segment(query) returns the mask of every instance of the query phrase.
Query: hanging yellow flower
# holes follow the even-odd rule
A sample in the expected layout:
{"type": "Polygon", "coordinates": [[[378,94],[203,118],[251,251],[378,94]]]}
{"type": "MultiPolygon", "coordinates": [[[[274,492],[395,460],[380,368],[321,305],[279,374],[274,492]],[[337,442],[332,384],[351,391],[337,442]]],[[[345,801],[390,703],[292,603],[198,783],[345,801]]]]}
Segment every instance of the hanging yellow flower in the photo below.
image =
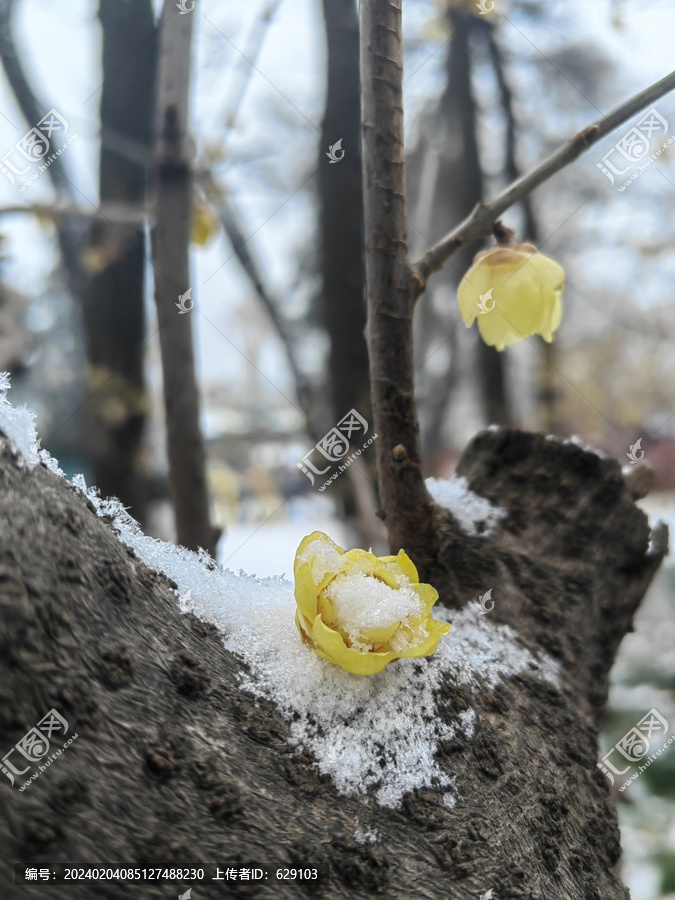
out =
{"type": "Polygon", "coordinates": [[[346,552],[325,534],[316,531],[304,538],[297,551],[294,565],[296,610],[296,621],[302,640],[322,658],[354,674],[369,675],[379,672],[389,663],[399,658],[429,656],[436,652],[441,637],[450,631],[450,625],[433,619],[430,612],[439,595],[431,585],[421,584],[414,564],[402,549],[397,556],[378,557],[359,548],[346,552]]]}
{"type": "Polygon", "coordinates": [[[471,267],[464,276],[458,288],[458,304],[466,326],[470,327],[477,317],[479,331],[484,342],[501,350],[506,346],[518,343],[533,334],[540,334],[546,342],[551,342],[553,333],[560,324],[562,313],[561,297],[564,283],[564,271],[560,265],[537,251],[530,243],[497,246],[477,254],[471,267]]]}

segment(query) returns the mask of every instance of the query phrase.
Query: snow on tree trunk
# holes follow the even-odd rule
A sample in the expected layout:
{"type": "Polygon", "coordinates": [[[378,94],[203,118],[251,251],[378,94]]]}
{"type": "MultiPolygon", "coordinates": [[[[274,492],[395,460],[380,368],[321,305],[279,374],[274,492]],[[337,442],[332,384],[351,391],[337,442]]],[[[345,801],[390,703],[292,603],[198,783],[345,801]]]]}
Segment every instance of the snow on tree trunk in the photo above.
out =
{"type": "MultiPolygon", "coordinates": [[[[616,463],[573,445],[511,430],[484,431],[467,447],[454,485],[428,485],[438,503],[433,516],[449,581],[433,613],[454,625],[431,659],[398,661],[373,678],[350,675],[314,656],[295,633],[292,585],[282,579],[259,579],[227,573],[208,558],[146,537],[114,502],[101,502],[79,476],[69,485],[46,453],[40,466],[24,461],[34,449],[31,415],[3,404],[4,437],[0,451],[0,659],[2,692],[0,746],[3,757],[50,709],[59,712],[79,738],[23,791],[2,776],[0,833],[4,849],[0,894],[10,900],[59,896],[54,887],[13,886],[13,860],[41,867],[54,863],[184,866],[190,863],[328,867],[329,881],[312,889],[273,883],[198,886],[194,898],[231,896],[416,897],[465,899],[493,891],[494,898],[628,898],[614,871],[619,855],[619,834],[607,780],[597,767],[597,738],[613,655],[667,547],[665,528],[650,529],[616,463]],[[493,609],[485,613],[474,602],[492,588],[493,609]]],[[[133,896],[164,898],[176,888],[144,885],[133,896]]],[[[132,888],[98,884],[95,896],[117,899],[132,888]]],[[[91,886],[73,885],[67,891],[72,900],[93,896],[91,886]]]]}

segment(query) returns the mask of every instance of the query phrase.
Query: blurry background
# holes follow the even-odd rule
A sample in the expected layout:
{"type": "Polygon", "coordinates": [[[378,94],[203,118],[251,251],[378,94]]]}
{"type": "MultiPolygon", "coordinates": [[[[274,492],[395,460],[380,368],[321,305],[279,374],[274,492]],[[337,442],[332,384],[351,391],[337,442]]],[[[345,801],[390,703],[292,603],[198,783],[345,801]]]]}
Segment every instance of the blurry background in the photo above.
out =
{"type": "MultiPolygon", "coordinates": [[[[300,537],[318,527],[345,544],[384,548],[377,520],[373,448],[323,493],[296,465],[328,430],[353,407],[370,422],[359,224],[359,114],[352,74],[358,51],[344,4],[325,0],[198,0],[195,11],[190,114],[195,148],[190,290],[208,474],[214,518],[223,528],[218,561],[260,576],[289,574],[300,537]],[[345,156],[331,164],[326,152],[340,139],[345,156]]],[[[64,470],[119,496],[148,533],[164,538],[175,537],[168,486],[161,370],[147,224],[142,215],[152,158],[158,2],[139,0],[0,0],[0,157],[6,154],[53,107],[78,136],[53,164],[23,190],[0,173],[0,369],[12,372],[11,400],[37,410],[39,436],[64,470]],[[103,202],[120,210],[120,219],[95,215],[103,202]]],[[[503,218],[520,239],[530,239],[565,267],[564,319],[553,346],[532,339],[499,355],[463,326],[455,301],[456,285],[481,245],[473,245],[433,279],[416,315],[417,386],[426,474],[448,477],[472,434],[495,422],[579,439],[623,462],[636,440],[656,472],[656,488],[642,503],[649,515],[675,522],[675,314],[670,297],[675,269],[675,143],[622,192],[597,166],[635,122],[607,138],[503,218]]],[[[473,2],[404,0],[405,82],[409,239],[416,257],[464,215],[583,127],[672,69],[673,0],[569,0],[564,4],[495,0],[494,12],[482,16],[473,2]]],[[[652,707],[675,724],[675,572],[670,555],[620,651],[603,745],[605,752],[652,707]]],[[[636,900],[675,897],[675,750],[618,796],[624,853],[621,872],[636,900]]],[[[670,133],[675,133],[675,96],[655,104],[670,133]]]]}

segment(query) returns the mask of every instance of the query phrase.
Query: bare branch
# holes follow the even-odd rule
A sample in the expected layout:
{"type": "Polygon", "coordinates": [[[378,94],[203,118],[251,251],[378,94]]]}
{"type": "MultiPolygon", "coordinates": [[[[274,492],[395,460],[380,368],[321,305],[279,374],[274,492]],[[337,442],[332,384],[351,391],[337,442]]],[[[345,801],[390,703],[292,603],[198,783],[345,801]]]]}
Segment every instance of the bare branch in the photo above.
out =
{"type": "MultiPolygon", "coordinates": [[[[57,201],[52,203],[18,204],[11,204],[4,206],[0,206],[0,216],[22,213],[35,215],[41,218],[49,219],[58,222],[68,218],[76,218],[94,221],[103,221],[119,225],[142,225],[149,219],[149,211],[141,207],[128,204],[102,204],[100,208],[93,207],[85,209],[70,201],[57,201]]],[[[150,224],[155,224],[151,217],[150,224]]]]}
{"type": "Polygon", "coordinates": [[[440,269],[459,247],[491,233],[494,224],[502,213],[514,204],[521,201],[540,185],[575,160],[590,147],[659,98],[675,88],[675,71],[619,106],[606,116],[584,129],[527,174],[516,180],[491,201],[477,205],[470,215],[425,254],[413,267],[416,275],[416,297],[420,295],[429,276],[440,269]]]}

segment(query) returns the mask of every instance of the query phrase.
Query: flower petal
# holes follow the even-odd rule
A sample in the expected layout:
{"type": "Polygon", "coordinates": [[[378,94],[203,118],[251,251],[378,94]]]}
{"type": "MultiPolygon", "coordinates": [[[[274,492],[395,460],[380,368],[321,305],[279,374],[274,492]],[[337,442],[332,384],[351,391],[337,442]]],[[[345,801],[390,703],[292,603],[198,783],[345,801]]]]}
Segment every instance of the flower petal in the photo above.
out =
{"type": "Polygon", "coordinates": [[[414,645],[398,654],[401,658],[414,658],[431,655],[436,652],[441,637],[448,633],[452,629],[449,624],[430,618],[427,624],[428,638],[420,643],[414,645]]]}
{"type": "Polygon", "coordinates": [[[387,556],[379,558],[383,566],[389,571],[396,575],[400,572],[413,584],[419,584],[419,577],[417,569],[407,554],[402,550],[395,556],[387,556]]]}
{"type": "Polygon", "coordinates": [[[334,663],[339,665],[348,672],[359,675],[367,675],[374,674],[380,671],[391,661],[397,657],[393,652],[361,652],[349,649],[344,642],[341,636],[322,622],[321,617],[317,616],[313,623],[313,636],[318,649],[323,651],[325,658],[334,663]]]}
{"type": "Polygon", "coordinates": [[[295,575],[295,587],[294,594],[297,605],[300,610],[308,619],[313,620],[317,613],[318,588],[313,579],[311,571],[311,563],[309,562],[300,566],[295,575]]]}

